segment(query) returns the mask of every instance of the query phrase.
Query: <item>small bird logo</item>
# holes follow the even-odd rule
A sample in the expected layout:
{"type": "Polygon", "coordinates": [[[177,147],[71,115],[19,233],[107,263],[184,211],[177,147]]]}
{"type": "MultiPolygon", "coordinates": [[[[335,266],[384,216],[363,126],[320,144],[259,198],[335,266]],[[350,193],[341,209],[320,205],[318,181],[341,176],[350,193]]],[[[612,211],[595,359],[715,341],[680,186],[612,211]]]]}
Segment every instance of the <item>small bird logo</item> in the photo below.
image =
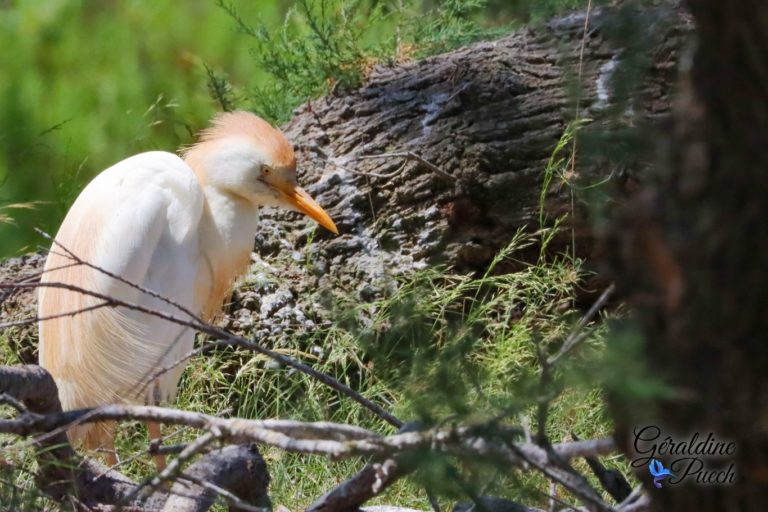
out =
{"type": "Polygon", "coordinates": [[[664,468],[661,462],[656,459],[652,459],[649,465],[649,470],[651,474],[654,478],[653,483],[656,488],[662,488],[661,481],[666,477],[675,475],[668,469],[664,468]]]}

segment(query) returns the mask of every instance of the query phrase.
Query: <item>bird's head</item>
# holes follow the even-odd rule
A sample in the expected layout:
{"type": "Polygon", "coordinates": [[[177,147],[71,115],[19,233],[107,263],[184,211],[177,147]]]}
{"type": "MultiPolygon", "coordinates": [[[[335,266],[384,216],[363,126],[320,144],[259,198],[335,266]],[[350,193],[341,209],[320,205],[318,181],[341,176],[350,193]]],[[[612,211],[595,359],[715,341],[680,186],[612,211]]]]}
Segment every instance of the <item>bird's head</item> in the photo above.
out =
{"type": "Polygon", "coordinates": [[[218,115],[213,121],[212,126],[201,133],[199,142],[184,151],[184,158],[196,173],[203,186],[215,188],[221,192],[238,199],[247,201],[257,206],[277,206],[302,212],[336,235],[338,231],[330,216],[298,185],[296,175],[296,161],[293,149],[283,134],[258,116],[247,112],[238,111],[218,115]]]}

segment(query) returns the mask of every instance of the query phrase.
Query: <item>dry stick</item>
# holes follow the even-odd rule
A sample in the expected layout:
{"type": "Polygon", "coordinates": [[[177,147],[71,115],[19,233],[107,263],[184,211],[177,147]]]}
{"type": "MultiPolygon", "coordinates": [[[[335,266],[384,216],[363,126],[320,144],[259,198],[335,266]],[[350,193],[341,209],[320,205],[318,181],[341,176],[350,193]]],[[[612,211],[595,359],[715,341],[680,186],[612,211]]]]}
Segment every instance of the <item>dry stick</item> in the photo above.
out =
{"type": "Polygon", "coordinates": [[[64,317],[73,317],[77,315],[107,307],[113,307],[115,304],[111,301],[103,301],[103,302],[90,306],[57,314],[42,317],[36,316],[34,318],[0,323],[0,330],[11,327],[21,326],[42,321],[51,320],[64,317]]]}
{"type": "Polygon", "coordinates": [[[238,418],[228,419],[197,413],[153,406],[108,405],[101,407],[64,412],[46,416],[27,414],[15,419],[0,419],[0,432],[26,436],[38,432],[45,432],[35,438],[31,443],[38,443],[61,434],[76,425],[108,420],[137,420],[179,425],[209,430],[215,428],[221,431],[223,438],[236,441],[246,440],[258,442],[290,451],[336,456],[336,457],[352,455],[355,450],[362,449],[366,454],[370,444],[377,442],[380,438],[376,433],[351,425],[322,422],[311,423],[282,420],[247,420],[238,418]],[[360,445],[347,444],[359,441],[360,445]]]}
{"type": "Polygon", "coordinates": [[[103,294],[72,285],[52,282],[53,283],[14,284],[0,283],[0,289],[7,288],[14,286],[25,288],[46,287],[66,289],[84,294],[107,301],[112,301],[117,306],[151,315],[179,325],[190,327],[218,339],[225,340],[231,345],[246,348],[265,355],[282,364],[293,368],[310,376],[362,405],[383,420],[399,429],[404,423],[377,404],[363,396],[359,393],[336,379],[290,357],[281,354],[238,336],[233,335],[224,330],[199,320],[186,320],[164,312],[109,297],[103,294]]]}
{"type": "MultiPolygon", "coordinates": [[[[373,432],[346,424],[301,422],[277,420],[247,420],[239,418],[221,418],[204,414],[152,406],[110,405],[96,408],[48,414],[29,413],[13,419],[0,419],[0,432],[25,436],[39,432],[46,432],[37,441],[54,435],[55,429],[69,428],[73,425],[111,420],[118,421],[130,420],[151,421],[167,424],[184,425],[212,432],[223,440],[238,442],[251,441],[271,446],[291,452],[324,455],[336,459],[362,455],[384,457],[407,452],[414,449],[429,447],[435,450],[462,456],[491,456],[503,451],[503,446],[491,443],[476,433],[478,427],[445,428],[414,432],[406,432],[383,437],[373,432]]],[[[615,444],[611,438],[553,444],[553,450],[562,460],[578,457],[604,455],[615,451],[615,444]]],[[[512,444],[516,450],[517,458],[507,457],[507,462],[520,467],[523,461],[532,458],[540,459],[547,454],[537,445],[529,443],[512,444]]]]}
{"type": "Polygon", "coordinates": [[[457,178],[449,173],[441,169],[436,165],[417,154],[411,151],[399,151],[368,155],[349,155],[343,158],[346,161],[365,160],[395,158],[402,158],[406,160],[402,165],[392,172],[385,174],[368,171],[362,171],[350,168],[338,162],[318,146],[314,143],[310,148],[325,161],[338,168],[351,173],[367,176],[389,179],[401,173],[408,161],[415,161],[421,164],[447,181],[455,182],[457,178]]]}
{"type": "Polygon", "coordinates": [[[405,168],[408,162],[407,160],[402,163],[397,169],[386,174],[369,171],[362,171],[357,169],[353,169],[344,166],[340,164],[333,160],[326,160],[326,162],[338,168],[351,173],[360,175],[368,177],[374,177],[387,179],[392,178],[396,176],[402,172],[405,168]]]}
{"type": "Polygon", "coordinates": [[[385,174],[368,171],[362,171],[350,168],[337,162],[336,159],[330,156],[315,144],[309,148],[312,150],[322,159],[327,163],[337,168],[350,173],[360,175],[380,178],[389,179],[401,173],[407,164],[407,159],[402,165],[392,172],[385,174]]]}
{"type": "Polygon", "coordinates": [[[603,292],[587,312],[579,321],[570,334],[559,351],[546,361],[550,366],[554,366],[561,359],[592,334],[595,330],[582,331],[589,321],[590,322],[597,313],[606,303],[615,290],[615,284],[611,284],[603,292]]]}
{"type": "Polygon", "coordinates": [[[531,456],[514,443],[506,443],[507,446],[519,457],[525,460],[551,480],[557,482],[575,495],[583,502],[588,505],[592,505],[598,508],[602,512],[615,512],[613,508],[602,500],[597,493],[581,475],[576,475],[558,468],[554,468],[547,464],[543,464],[534,457],[531,456]]]}
{"type": "MultiPolygon", "coordinates": [[[[57,241],[53,240],[54,244],[62,248],[73,259],[78,262],[177,308],[191,317],[193,323],[159,311],[107,297],[101,294],[69,285],[61,286],[72,291],[78,291],[106,301],[112,301],[117,305],[143,312],[181,325],[190,327],[207,334],[217,339],[226,340],[235,345],[250,349],[267,356],[286,366],[294,368],[316,379],[346,396],[356,401],[373,412],[383,420],[398,428],[402,427],[403,422],[378,405],[336,379],[294,359],[283,355],[240,337],[234,336],[226,331],[205,322],[187,308],[151,290],[145,288],[80,258],[57,241]]],[[[51,286],[58,283],[37,283],[38,286],[51,286]]],[[[41,235],[52,240],[48,234],[38,230],[41,235]]],[[[26,282],[21,287],[29,287],[26,282]]],[[[0,289],[4,284],[0,283],[0,289]]]]}

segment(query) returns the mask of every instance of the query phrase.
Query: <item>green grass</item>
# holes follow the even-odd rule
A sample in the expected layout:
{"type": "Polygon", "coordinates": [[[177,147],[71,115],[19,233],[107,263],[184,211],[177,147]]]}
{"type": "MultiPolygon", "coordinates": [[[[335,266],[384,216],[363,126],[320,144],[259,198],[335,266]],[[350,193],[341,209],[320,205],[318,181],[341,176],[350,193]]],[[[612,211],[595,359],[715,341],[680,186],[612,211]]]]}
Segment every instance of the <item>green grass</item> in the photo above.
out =
{"type": "MultiPolygon", "coordinates": [[[[584,276],[580,262],[562,258],[527,266],[515,274],[472,276],[455,274],[446,269],[426,269],[405,280],[396,293],[376,303],[360,306],[347,317],[339,316],[334,324],[303,335],[285,337],[291,341],[280,350],[339,378],[377,402],[388,406],[399,418],[437,424],[447,421],[484,421],[502,412],[515,424],[525,415],[535,431],[535,407],[540,394],[535,339],[539,338],[550,354],[557,350],[580,313],[572,308],[574,292],[584,276]],[[316,357],[310,348],[316,345],[325,348],[324,357],[316,357]],[[350,318],[369,315],[363,323],[350,318]]],[[[233,415],[249,418],[281,417],[313,421],[323,420],[353,423],[385,433],[394,432],[366,411],[303,374],[273,365],[267,360],[246,350],[226,348],[192,362],[184,376],[177,407],[217,414],[229,409],[233,415]]],[[[567,440],[572,432],[583,438],[604,437],[612,433],[597,380],[580,378],[600,365],[605,333],[603,329],[569,358],[557,372],[555,383],[548,391],[553,398],[547,431],[553,442],[567,440]]],[[[334,462],[322,457],[286,454],[274,449],[264,450],[271,469],[273,501],[293,509],[301,508],[361,467],[362,460],[334,462]]],[[[489,463],[455,461],[467,482],[491,493],[544,506],[549,482],[534,473],[510,474],[489,463]]],[[[443,492],[446,499],[461,496],[454,485],[444,486],[445,461],[435,460],[433,466],[397,483],[375,502],[422,508],[429,507],[422,487],[425,482],[443,492]]],[[[131,429],[130,434],[121,436],[119,450],[126,455],[141,448],[146,435],[131,429]]],[[[500,264],[537,238],[520,234],[498,258],[500,264]]],[[[145,460],[128,466],[128,472],[139,479],[152,473],[151,461],[145,460]]],[[[350,311],[351,304],[339,304],[339,311],[350,311]]],[[[586,472],[585,464],[576,465],[586,472]]]]}
{"type": "MultiPolygon", "coordinates": [[[[416,419],[431,425],[462,421],[479,422],[501,414],[516,425],[525,417],[535,433],[537,400],[546,393],[552,400],[546,431],[553,443],[569,439],[572,432],[584,439],[611,435],[611,424],[605,412],[599,385],[606,333],[604,326],[556,369],[554,383],[545,390],[539,387],[539,364],[536,353],[537,341],[550,355],[556,351],[581,313],[573,308],[575,292],[585,277],[580,261],[565,257],[540,260],[512,274],[460,275],[446,269],[430,268],[404,279],[397,292],[373,304],[358,305],[353,315],[340,316],[333,324],[299,336],[286,336],[291,341],[280,350],[339,378],[407,421],[416,419]],[[322,346],[325,353],[319,358],[311,347],[322,346]]],[[[302,374],[277,366],[260,356],[242,349],[224,348],[192,361],[184,373],[176,408],[252,418],[291,418],[309,421],[324,420],[353,423],[385,433],[394,432],[357,405],[302,374]]],[[[534,472],[512,472],[488,462],[433,459],[421,471],[399,482],[373,502],[427,509],[428,505],[423,488],[425,482],[441,493],[444,504],[462,496],[451,478],[446,478],[447,463],[461,470],[462,479],[477,490],[544,507],[550,484],[534,472]]],[[[361,467],[363,460],[331,461],[324,457],[287,454],[275,449],[263,450],[272,475],[271,494],[274,503],[298,510],[361,467]]],[[[119,429],[118,450],[123,459],[147,447],[144,427],[128,423],[119,429]]],[[[38,500],[29,473],[18,471],[4,478],[4,494],[17,488],[29,493],[24,499],[38,500]]],[[[120,469],[139,480],[153,474],[152,460],[143,456],[120,469]]],[[[518,251],[539,239],[537,235],[519,234],[494,263],[514,258],[518,251]]],[[[35,467],[28,452],[13,459],[14,465],[31,471],[35,467]]],[[[1,359],[7,364],[19,362],[6,340],[1,359]]],[[[171,442],[191,440],[196,433],[184,428],[171,442]]],[[[608,464],[627,470],[620,459],[608,464]]],[[[587,473],[586,465],[578,461],[576,467],[587,473]]],[[[339,310],[350,310],[350,304],[339,304],[339,310]]],[[[176,431],[174,427],[165,428],[166,434],[176,431]]]]}

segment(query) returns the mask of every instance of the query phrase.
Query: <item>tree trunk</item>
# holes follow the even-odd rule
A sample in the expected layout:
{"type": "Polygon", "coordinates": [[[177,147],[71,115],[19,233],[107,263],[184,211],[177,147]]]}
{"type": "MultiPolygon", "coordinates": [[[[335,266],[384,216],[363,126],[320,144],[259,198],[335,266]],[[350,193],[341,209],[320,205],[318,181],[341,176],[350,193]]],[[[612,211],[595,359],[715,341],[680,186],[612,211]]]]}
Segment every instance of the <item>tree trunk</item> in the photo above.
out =
{"type": "Polygon", "coordinates": [[[672,396],[654,399],[651,411],[636,404],[626,405],[620,419],[632,426],[663,423],[664,434],[687,439],[695,432],[738,443],[735,457],[705,460],[705,465],[722,467],[735,460],[736,482],[730,485],[689,485],[652,490],[654,510],[728,511],[764,510],[768,499],[768,287],[768,200],[768,152],[765,145],[768,132],[768,10],[764,0],[689,0],[697,28],[698,44],[691,68],[686,72],[667,164],[616,227],[619,283],[632,294],[632,304],[645,333],[644,350],[651,368],[673,388],[672,396]]]}
{"type": "MultiPolygon", "coordinates": [[[[276,278],[256,293],[245,288],[236,294],[231,328],[268,337],[279,344],[283,326],[328,320],[327,294],[367,303],[395,287],[395,278],[428,264],[443,263],[462,271],[482,270],[519,229],[538,231],[540,198],[546,165],[577,107],[567,88],[578,80],[586,13],[580,12],[506,37],[417,62],[377,67],[360,89],[305,104],[284,129],[298,151],[300,179],[337,222],[341,235],[336,238],[293,212],[265,211],[256,240],[256,252],[270,264],[263,273],[276,278]],[[423,160],[396,157],[364,158],[394,152],[411,152],[423,160]],[[273,312],[280,311],[283,317],[275,322],[273,312]]],[[[653,125],[668,117],[670,90],[675,81],[678,50],[691,30],[687,16],[676,6],[664,5],[641,13],[655,23],[644,34],[651,42],[635,101],[625,122],[653,125]]],[[[601,120],[613,115],[610,83],[620,52],[606,34],[619,16],[615,11],[592,11],[584,44],[579,105],[580,116],[601,120]]],[[[577,201],[573,213],[571,189],[555,179],[546,196],[545,209],[550,219],[571,211],[568,228],[548,246],[556,254],[575,244],[579,256],[595,256],[596,246],[587,209],[577,201]]],[[[613,174],[622,189],[631,187],[642,170],[640,164],[619,171],[585,159],[575,167],[581,185],[594,184],[613,174]]],[[[540,248],[532,247],[516,258],[535,260],[540,248]]]]}

